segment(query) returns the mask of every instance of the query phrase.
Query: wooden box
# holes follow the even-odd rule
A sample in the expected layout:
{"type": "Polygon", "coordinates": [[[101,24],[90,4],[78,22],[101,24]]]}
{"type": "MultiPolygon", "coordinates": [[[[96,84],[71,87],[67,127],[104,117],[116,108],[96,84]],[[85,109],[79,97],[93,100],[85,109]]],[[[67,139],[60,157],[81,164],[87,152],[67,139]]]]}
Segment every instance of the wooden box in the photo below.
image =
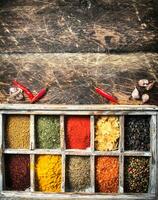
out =
{"type": "Polygon", "coordinates": [[[0,104],[0,146],[1,150],[0,159],[0,185],[1,197],[20,197],[24,198],[59,199],[148,199],[156,199],[157,197],[158,174],[157,163],[157,150],[158,146],[157,131],[157,124],[158,120],[157,111],[158,110],[156,106],[141,106],[107,105],[36,105],[24,105],[16,104],[18,105],[0,104]],[[48,193],[36,191],[35,186],[35,155],[61,155],[62,165],[62,174],[61,193],[48,193]],[[30,158],[30,190],[26,191],[22,191],[6,190],[5,179],[5,167],[4,157],[9,154],[27,154],[30,158]],[[124,134],[125,118],[130,115],[150,116],[150,151],[127,151],[124,146],[125,140],[124,134]],[[149,158],[149,165],[150,169],[149,176],[149,185],[147,193],[124,193],[124,163],[125,157],[131,157],[142,157],[149,158]],[[90,176],[91,192],[67,192],[66,190],[65,183],[66,157],[71,155],[82,156],[88,156],[90,159],[90,176]],[[118,193],[102,193],[96,192],[95,179],[95,158],[98,156],[112,156],[118,157],[119,163],[119,176],[118,193]],[[119,116],[120,129],[119,148],[115,151],[95,151],[95,120],[97,116],[112,116],[119,116]],[[60,149],[36,149],[35,124],[35,118],[39,115],[52,115],[59,116],[60,120],[60,149]],[[30,115],[30,145],[29,149],[17,149],[7,148],[5,145],[6,134],[5,125],[5,120],[8,115],[30,115]],[[70,115],[89,116],[90,120],[90,148],[84,150],[80,149],[66,149],[65,126],[65,118],[70,115]]]}

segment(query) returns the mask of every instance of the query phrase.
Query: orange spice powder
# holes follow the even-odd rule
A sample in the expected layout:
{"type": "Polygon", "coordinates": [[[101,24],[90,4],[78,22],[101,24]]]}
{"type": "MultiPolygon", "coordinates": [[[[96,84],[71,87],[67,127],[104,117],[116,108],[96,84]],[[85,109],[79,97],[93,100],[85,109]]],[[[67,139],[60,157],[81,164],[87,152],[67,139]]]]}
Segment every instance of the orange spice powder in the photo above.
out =
{"type": "Polygon", "coordinates": [[[113,193],[117,193],[118,191],[119,172],[119,165],[118,158],[116,157],[105,157],[101,156],[96,158],[96,170],[95,168],[96,174],[96,192],[113,193]]]}

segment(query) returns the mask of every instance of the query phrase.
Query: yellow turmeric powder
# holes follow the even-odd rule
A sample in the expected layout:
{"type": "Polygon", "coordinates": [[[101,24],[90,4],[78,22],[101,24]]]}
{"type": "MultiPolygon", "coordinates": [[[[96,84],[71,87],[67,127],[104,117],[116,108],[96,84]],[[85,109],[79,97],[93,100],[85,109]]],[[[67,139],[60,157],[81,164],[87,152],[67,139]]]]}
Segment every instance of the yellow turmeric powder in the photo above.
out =
{"type": "Polygon", "coordinates": [[[61,192],[61,177],[62,167],[61,160],[61,156],[55,155],[41,155],[37,157],[36,162],[35,168],[36,176],[36,190],[44,192],[61,192]]]}
{"type": "Polygon", "coordinates": [[[114,116],[104,116],[99,118],[96,124],[96,128],[95,145],[95,149],[101,151],[106,151],[117,150],[118,148],[118,142],[120,135],[119,118],[114,116]]]}

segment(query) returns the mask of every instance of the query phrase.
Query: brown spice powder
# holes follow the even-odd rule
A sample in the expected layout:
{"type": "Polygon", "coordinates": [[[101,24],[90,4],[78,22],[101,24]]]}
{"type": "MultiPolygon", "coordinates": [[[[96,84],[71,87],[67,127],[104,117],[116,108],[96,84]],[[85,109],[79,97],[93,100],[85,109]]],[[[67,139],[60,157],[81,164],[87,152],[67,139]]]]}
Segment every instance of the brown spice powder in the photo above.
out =
{"type": "Polygon", "coordinates": [[[30,117],[27,115],[9,115],[6,119],[5,129],[6,131],[5,136],[6,134],[6,140],[5,140],[7,149],[8,148],[12,148],[16,149],[19,148],[24,149],[29,148],[29,141],[30,123],[30,117]]]}

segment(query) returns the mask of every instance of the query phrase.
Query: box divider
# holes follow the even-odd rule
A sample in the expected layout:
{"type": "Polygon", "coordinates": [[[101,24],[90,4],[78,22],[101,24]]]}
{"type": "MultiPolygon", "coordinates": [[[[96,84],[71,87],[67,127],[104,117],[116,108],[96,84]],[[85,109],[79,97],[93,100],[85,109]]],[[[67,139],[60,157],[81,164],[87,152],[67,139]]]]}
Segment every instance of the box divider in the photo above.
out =
{"type": "Polygon", "coordinates": [[[66,177],[64,176],[66,176],[65,172],[66,168],[65,170],[66,164],[66,157],[64,153],[62,155],[62,185],[61,186],[62,192],[65,192],[65,183],[66,177]]]}
{"type": "Polygon", "coordinates": [[[124,116],[120,116],[119,120],[120,126],[120,135],[119,148],[120,152],[119,159],[119,193],[123,193],[124,191],[124,119],[125,121],[124,116]]]}
{"type": "Polygon", "coordinates": [[[61,150],[65,150],[66,146],[65,135],[65,119],[64,115],[61,115],[60,118],[60,144],[61,150]]]}
{"type": "MultiPolygon", "coordinates": [[[[34,192],[35,190],[35,156],[34,154],[30,154],[30,188],[31,192],[34,192]]],[[[35,117],[34,115],[30,115],[30,150],[34,150],[35,148],[35,117]]]]}
{"type": "Polygon", "coordinates": [[[149,193],[155,194],[156,192],[156,186],[155,188],[156,184],[156,158],[157,160],[156,153],[156,144],[157,146],[156,140],[157,142],[156,137],[157,127],[156,125],[157,119],[156,115],[152,115],[151,117],[150,124],[150,149],[152,156],[150,159],[150,168],[149,185],[149,193]]]}
{"type": "Polygon", "coordinates": [[[0,114],[0,192],[3,191],[3,190],[5,186],[5,174],[4,159],[3,151],[4,147],[4,140],[5,142],[4,137],[4,119],[2,114],[0,114]]]}

